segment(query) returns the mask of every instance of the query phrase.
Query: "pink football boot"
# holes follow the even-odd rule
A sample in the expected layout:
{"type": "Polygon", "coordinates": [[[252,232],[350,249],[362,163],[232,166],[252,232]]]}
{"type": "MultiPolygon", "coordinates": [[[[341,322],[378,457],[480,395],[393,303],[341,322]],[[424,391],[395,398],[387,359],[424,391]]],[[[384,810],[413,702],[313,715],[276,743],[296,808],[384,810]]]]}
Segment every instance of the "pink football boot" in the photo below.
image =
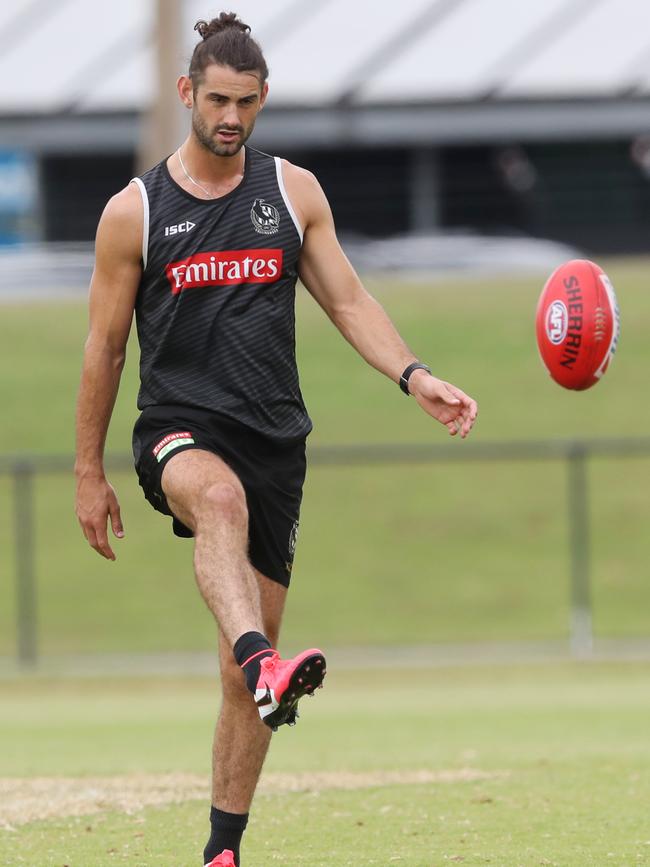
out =
{"type": "Polygon", "coordinates": [[[315,690],[322,687],[326,671],[326,662],[323,653],[317,649],[310,649],[289,660],[282,660],[277,652],[263,658],[260,663],[260,674],[255,695],[255,699],[262,721],[274,731],[282,724],[294,725],[298,716],[297,703],[305,695],[313,695],[315,690]]]}
{"type": "Polygon", "coordinates": [[[211,862],[204,867],[236,867],[234,857],[234,853],[230,850],[224,850],[221,854],[217,855],[211,862]]]}

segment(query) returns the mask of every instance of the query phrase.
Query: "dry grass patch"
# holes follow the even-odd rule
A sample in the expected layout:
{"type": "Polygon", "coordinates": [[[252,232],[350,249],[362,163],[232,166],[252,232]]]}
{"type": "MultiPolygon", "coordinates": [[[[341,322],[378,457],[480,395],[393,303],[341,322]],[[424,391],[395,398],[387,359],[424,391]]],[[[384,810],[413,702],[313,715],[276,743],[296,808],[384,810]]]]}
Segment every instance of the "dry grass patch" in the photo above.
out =
{"type": "MultiPolygon", "coordinates": [[[[209,781],[205,775],[174,773],[102,777],[0,778],[0,828],[7,830],[37,820],[88,815],[107,811],[136,812],[146,807],[175,804],[191,800],[208,800],[210,796],[209,781]]],[[[506,772],[487,772],[470,768],[452,770],[378,771],[359,773],[341,771],[294,774],[270,773],[263,775],[258,791],[261,795],[297,792],[317,792],[332,789],[350,790],[395,785],[440,784],[491,779],[504,776],[506,772]]]]}

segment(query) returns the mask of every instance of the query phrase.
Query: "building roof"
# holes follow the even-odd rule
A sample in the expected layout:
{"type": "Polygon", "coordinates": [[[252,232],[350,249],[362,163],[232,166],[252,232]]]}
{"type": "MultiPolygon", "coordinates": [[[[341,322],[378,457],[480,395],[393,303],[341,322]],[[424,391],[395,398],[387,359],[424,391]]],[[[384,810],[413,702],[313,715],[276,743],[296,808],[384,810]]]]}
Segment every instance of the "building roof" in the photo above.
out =
{"type": "Polygon", "coordinates": [[[0,114],[48,114],[68,111],[141,109],[152,99],[154,86],[152,55],[147,46],[153,30],[153,3],[148,0],[113,0],[109,3],[83,0],[58,0],[54,3],[37,0],[14,0],[0,6],[0,114]]]}
{"type": "MultiPolygon", "coordinates": [[[[350,108],[359,109],[358,134],[364,141],[390,139],[390,125],[402,124],[409,134],[441,141],[471,138],[473,128],[516,131],[522,126],[550,135],[576,125],[572,102],[589,103],[585,131],[608,128],[625,133],[650,130],[650,6],[646,0],[546,0],[543,4],[516,0],[402,0],[398,3],[382,3],[377,0],[233,0],[231,7],[248,23],[263,47],[270,69],[270,101],[259,128],[267,130],[273,143],[295,132],[282,113],[309,113],[313,141],[347,139],[356,132],[339,121],[350,108]],[[554,103],[556,111],[523,109],[512,106],[554,103]],[[421,106],[435,107],[435,115],[417,114],[421,106]],[[379,110],[398,109],[377,122],[379,110]]],[[[101,113],[140,114],[156,100],[155,41],[156,0],[56,0],[14,0],[0,6],[0,117],[68,117],[101,113]]],[[[168,62],[180,73],[185,71],[195,41],[194,22],[217,12],[202,0],[177,0],[183,41],[168,62]]],[[[122,133],[105,129],[108,141],[122,133]]]]}
{"type": "MultiPolygon", "coordinates": [[[[319,4],[296,0],[236,0],[231,5],[251,25],[268,58],[274,106],[332,106],[343,100],[361,105],[491,99],[608,97],[631,94],[650,95],[650,7],[646,0],[547,0],[543,3],[525,3],[520,0],[409,0],[384,4],[371,0],[320,0],[319,4]]],[[[2,114],[139,110],[152,101],[155,89],[153,48],[155,3],[151,0],[57,0],[16,0],[0,6],[0,110],[2,114]]],[[[204,0],[185,0],[183,11],[185,41],[178,57],[169,59],[183,72],[195,38],[192,23],[211,14],[204,0]]]]}

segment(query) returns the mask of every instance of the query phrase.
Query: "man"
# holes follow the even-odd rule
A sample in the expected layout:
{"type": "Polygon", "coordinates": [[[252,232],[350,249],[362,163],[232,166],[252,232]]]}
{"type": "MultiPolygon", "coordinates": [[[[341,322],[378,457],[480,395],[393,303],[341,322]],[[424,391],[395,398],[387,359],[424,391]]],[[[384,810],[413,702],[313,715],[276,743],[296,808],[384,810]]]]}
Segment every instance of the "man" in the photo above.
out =
{"type": "Polygon", "coordinates": [[[90,290],[90,332],[86,343],[77,414],[77,514],[88,543],[107,559],[115,559],[107,534],[108,519],[117,538],[124,535],[117,498],[103,471],[104,442],[117,391],[134,309],[141,351],[140,417],[134,429],[134,455],[140,483],[154,508],[172,517],[176,534],[194,537],[194,567],[198,586],[219,627],[223,700],[214,741],[212,831],[203,859],[213,867],[239,867],[239,846],[272,730],[296,721],[298,700],[322,685],[326,662],[320,650],[310,649],[292,660],[280,660],[276,648],[292,563],[305,467],[305,438],[312,427],[299,389],[294,350],[294,292],[298,276],[344,336],[367,362],[396,382],[453,435],[467,436],[476,418],[476,403],[460,390],[432,376],[405,345],[380,305],[366,292],[338,245],[329,205],[315,178],[309,172],[245,146],[267,97],[267,67],[260,49],[234,14],[196,25],[202,39],[194,51],[188,75],[178,79],[178,95],[192,113],[192,130],[177,152],[111,198],[102,216],[96,239],[96,264],[90,290]]]}

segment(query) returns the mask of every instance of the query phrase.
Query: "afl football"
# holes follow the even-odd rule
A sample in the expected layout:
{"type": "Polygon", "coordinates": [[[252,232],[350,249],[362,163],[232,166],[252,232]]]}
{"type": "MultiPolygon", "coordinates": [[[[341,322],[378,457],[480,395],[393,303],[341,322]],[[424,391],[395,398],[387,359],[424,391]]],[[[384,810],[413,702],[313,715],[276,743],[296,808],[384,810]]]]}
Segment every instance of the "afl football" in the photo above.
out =
{"type": "Polygon", "coordinates": [[[619,313],[615,291],[608,277],[598,265],[590,261],[576,259],[559,266],[550,276],[539,299],[536,315],[536,338],[541,358],[553,380],[567,389],[585,390],[596,384],[605,373],[616,350],[619,336],[619,313]]]}

